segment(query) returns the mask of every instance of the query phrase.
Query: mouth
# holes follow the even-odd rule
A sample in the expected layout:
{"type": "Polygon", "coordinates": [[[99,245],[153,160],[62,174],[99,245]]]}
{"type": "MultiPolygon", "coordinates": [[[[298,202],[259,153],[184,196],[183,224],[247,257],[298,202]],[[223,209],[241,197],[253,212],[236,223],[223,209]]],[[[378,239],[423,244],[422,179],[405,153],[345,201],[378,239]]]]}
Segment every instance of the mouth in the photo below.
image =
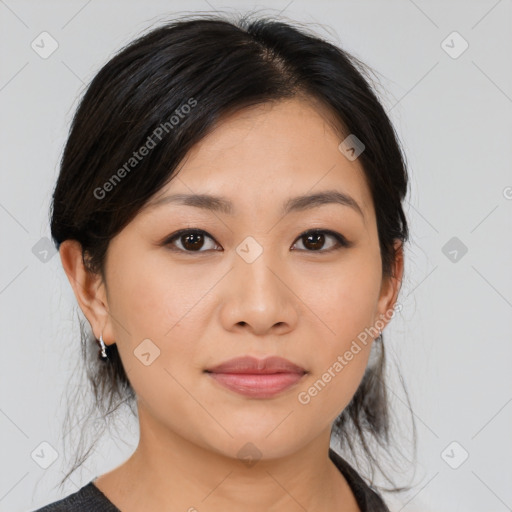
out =
{"type": "Polygon", "coordinates": [[[261,360],[248,356],[232,359],[205,371],[206,374],[223,387],[242,395],[253,398],[271,398],[298,384],[308,372],[303,368],[285,359],[273,356],[261,360]]]}

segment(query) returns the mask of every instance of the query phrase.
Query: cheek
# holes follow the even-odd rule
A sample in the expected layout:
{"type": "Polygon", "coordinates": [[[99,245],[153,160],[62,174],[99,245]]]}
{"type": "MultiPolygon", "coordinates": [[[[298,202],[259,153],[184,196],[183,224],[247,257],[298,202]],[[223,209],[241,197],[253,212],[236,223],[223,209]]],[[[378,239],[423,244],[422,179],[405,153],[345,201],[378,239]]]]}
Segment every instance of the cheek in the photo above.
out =
{"type": "Polygon", "coordinates": [[[323,339],[327,346],[342,352],[346,344],[350,345],[350,341],[372,326],[377,309],[381,286],[380,260],[370,255],[359,252],[335,268],[329,269],[329,274],[312,276],[303,281],[306,287],[302,292],[302,296],[307,297],[307,303],[318,318],[324,334],[323,339]]]}
{"type": "Polygon", "coordinates": [[[312,416],[326,419],[331,422],[346,408],[356,391],[363,377],[368,361],[373,341],[373,337],[365,331],[370,308],[365,304],[351,302],[345,304],[346,307],[339,312],[337,321],[333,323],[336,334],[322,338],[322,342],[313,356],[312,372],[307,381],[298,393],[297,400],[312,416]]]}
{"type": "Polygon", "coordinates": [[[123,263],[126,272],[119,265],[117,278],[111,279],[114,288],[112,314],[115,319],[117,343],[124,368],[138,397],[153,417],[158,418],[163,424],[172,425],[186,435],[187,418],[199,414],[201,410],[187,392],[203,370],[198,366],[201,359],[196,341],[200,339],[204,326],[200,317],[208,297],[204,297],[205,293],[212,285],[212,276],[198,276],[192,265],[186,270],[171,266],[160,258],[150,259],[147,255],[144,264],[138,264],[137,258],[126,259],[123,263]]]}
{"type": "Polygon", "coordinates": [[[329,280],[323,280],[326,284],[321,287],[315,287],[315,294],[309,294],[308,304],[318,317],[322,333],[317,339],[321,339],[320,348],[314,355],[314,373],[298,395],[298,402],[313,414],[326,415],[333,421],[349,403],[360,383],[367,365],[374,336],[370,330],[373,324],[380,291],[380,260],[370,257],[361,256],[352,264],[339,267],[339,271],[331,273],[329,280]]]}
{"type": "MultiPolygon", "coordinates": [[[[172,340],[175,331],[191,328],[196,324],[190,321],[196,307],[212,284],[212,279],[208,279],[208,274],[204,275],[196,265],[173,265],[159,253],[152,256],[146,253],[143,258],[132,257],[123,259],[123,268],[120,268],[114,280],[114,300],[112,312],[125,322],[132,343],[136,343],[138,339],[153,338],[164,344],[172,340]]],[[[126,331],[119,333],[123,339],[127,336],[126,331]]]]}
{"type": "Polygon", "coordinates": [[[194,378],[203,371],[199,366],[202,360],[197,341],[203,336],[210,297],[206,292],[219,279],[205,268],[202,272],[199,265],[170,265],[167,259],[159,255],[152,257],[146,253],[145,258],[130,257],[123,261],[124,272],[120,265],[117,276],[112,280],[114,286],[112,315],[115,319],[117,343],[124,367],[137,394],[150,400],[155,400],[154,390],[159,389],[161,394],[169,393],[166,399],[182,391],[176,382],[183,382],[188,378],[194,378]]]}

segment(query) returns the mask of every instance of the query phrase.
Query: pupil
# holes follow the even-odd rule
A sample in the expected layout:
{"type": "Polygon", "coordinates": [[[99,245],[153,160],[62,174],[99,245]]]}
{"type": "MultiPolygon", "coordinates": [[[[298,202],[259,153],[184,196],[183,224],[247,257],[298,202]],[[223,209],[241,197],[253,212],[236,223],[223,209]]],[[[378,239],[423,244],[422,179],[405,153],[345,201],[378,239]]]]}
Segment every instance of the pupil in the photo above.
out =
{"type": "Polygon", "coordinates": [[[316,250],[320,249],[323,245],[324,241],[324,235],[321,233],[315,233],[313,234],[307,235],[306,240],[307,238],[307,242],[305,245],[309,244],[311,239],[312,240],[317,239],[316,244],[314,241],[310,247],[316,250]]]}
{"type": "Polygon", "coordinates": [[[193,234],[184,235],[185,240],[184,247],[188,249],[192,249],[192,250],[201,248],[203,244],[203,235],[195,233],[191,233],[193,234]],[[193,241],[195,236],[195,242],[190,242],[191,238],[193,241]]]}

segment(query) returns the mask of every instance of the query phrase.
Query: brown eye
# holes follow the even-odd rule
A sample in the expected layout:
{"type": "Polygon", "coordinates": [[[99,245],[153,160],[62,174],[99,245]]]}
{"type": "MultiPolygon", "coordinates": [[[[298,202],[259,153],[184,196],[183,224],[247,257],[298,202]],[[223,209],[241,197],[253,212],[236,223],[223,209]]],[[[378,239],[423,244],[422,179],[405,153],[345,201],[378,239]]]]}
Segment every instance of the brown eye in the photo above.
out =
{"type": "MultiPolygon", "coordinates": [[[[213,238],[204,231],[196,229],[186,229],[176,232],[165,240],[164,244],[170,247],[172,251],[194,253],[200,253],[219,249],[213,238]],[[208,241],[210,241],[210,247],[208,247],[208,241]]],[[[301,251],[326,253],[327,252],[349,247],[353,244],[347,241],[341,234],[328,230],[310,230],[301,234],[297,240],[301,241],[304,248],[300,248],[301,251]],[[324,247],[328,244],[328,248],[324,247]]]]}
{"type": "Polygon", "coordinates": [[[187,250],[191,250],[193,251],[201,249],[204,244],[204,235],[197,233],[190,233],[192,234],[181,235],[180,240],[183,246],[187,250]]]}
{"type": "Polygon", "coordinates": [[[304,245],[307,248],[313,250],[318,250],[322,248],[325,242],[325,235],[322,233],[314,233],[307,235],[305,235],[304,240],[305,240],[304,245]]]}
{"type": "Polygon", "coordinates": [[[301,250],[305,250],[309,252],[329,252],[344,247],[348,247],[351,245],[341,234],[327,230],[315,230],[313,231],[308,231],[300,235],[298,239],[303,241],[302,243],[305,249],[299,249],[301,250]],[[331,242],[330,247],[323,249],[328,239],[334,239],[334,243],[331,242]]]}
{"type": "MultiPolygon", "coordinates": [[[[201,250],[205,246],[205,242],[209,239],[213,242],[213,238],[211,237],[205,232],[201,230],[192,230],[182,230],[172,235],[165,241],[165,245],[170,245],[172,250],[184,252],[206,252],[206,250],[201,250]]],[[[207,248],[208,251],[215,248],[216,244],[214,242],[213,247],[207,248]]]]}

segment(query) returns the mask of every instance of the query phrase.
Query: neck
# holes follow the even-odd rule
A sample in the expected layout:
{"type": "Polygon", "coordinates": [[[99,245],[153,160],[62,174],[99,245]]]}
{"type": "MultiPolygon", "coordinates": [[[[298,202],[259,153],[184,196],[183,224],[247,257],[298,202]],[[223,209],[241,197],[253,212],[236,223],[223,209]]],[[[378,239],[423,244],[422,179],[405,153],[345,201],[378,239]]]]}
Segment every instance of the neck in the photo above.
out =
{"type": "Polygon", "coordinates": [[[140,428],[140,440],[135,452],[123,465],[97,479],[95,483],[117,507],[124,511],[139,510],[206,510],[213,512],[230,510],[295,512],[301,509],[311,512],[326,510],[342,510],[348,512],[355,512],[359,510],[346,480],[328,456],[330,429],[324,431],[321,436],[296,451],[277,458],[267,459],[252,445],[241,442],[240,447],[246,446],[239,454],[231,457],[217,451],[215,447],[204,447],[170,431],[146,414],[139,414],[140,428]]]}

